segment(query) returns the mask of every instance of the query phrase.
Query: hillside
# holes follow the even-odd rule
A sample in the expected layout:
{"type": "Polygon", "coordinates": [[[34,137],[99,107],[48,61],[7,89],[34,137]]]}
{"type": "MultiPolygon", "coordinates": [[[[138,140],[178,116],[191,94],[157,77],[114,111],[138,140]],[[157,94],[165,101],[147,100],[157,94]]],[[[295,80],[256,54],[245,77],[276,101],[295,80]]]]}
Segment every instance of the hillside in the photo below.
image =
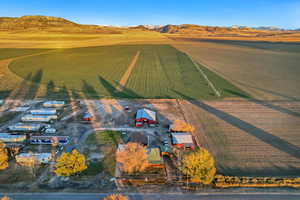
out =
{"type": "Polygon", "coordinates": [[[83,25],[75,23],[66,19],[57,17],[41,16],[24,16],[22,17],[0,17],[0,31],[11,31],[24,32],[41,31],[52,32],[75,33],[100,33],[113,34],[117,34],[121,33],[120,28],[92,25],[83,25]]]}
{"type": "Polygon", "coordinates": [[[227,36],[234,37],[236,36],[241,37],[272,37],[282,35],[289,35],[298,32],[292,31],[285,31],[273,28],[274,29],[270,28],[269,29],[265,28],[259,28],[241,27],[237,26],[229,27],[222,27],[206,26],[202,26],[190,24],[185,24],[181,25],[167,25],[159,28],[156,30],[162,33],[174,34],[187,35],[210,36],[222,37],[224,36],[229,37],[227,36]]]}

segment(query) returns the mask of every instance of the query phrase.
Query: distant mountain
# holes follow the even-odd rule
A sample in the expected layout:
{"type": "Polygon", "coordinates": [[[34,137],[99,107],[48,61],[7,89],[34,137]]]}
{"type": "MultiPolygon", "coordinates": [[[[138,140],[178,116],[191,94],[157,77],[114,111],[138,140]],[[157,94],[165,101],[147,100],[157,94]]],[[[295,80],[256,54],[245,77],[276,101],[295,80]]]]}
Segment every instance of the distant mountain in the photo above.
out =
{"type": "Polygon", "coordinates": [[[109,27],[93,25],[83,25],[67,20],[63,18],[56,17],[42,16],[24,16],[22,17],[0,17],[0,30],[5,31],[47,31],[51,32],[82,33],[111,33],[109,34],[118,33],[122,33],[115,27],[109,27]]]}
{"type": "Polygon", "coordinates": [[[260,27],[256,27],[253,29],[261,30],[276,31],[281,31],[285,30],[278,27],[272,26],[262,26],[260,27]]]}

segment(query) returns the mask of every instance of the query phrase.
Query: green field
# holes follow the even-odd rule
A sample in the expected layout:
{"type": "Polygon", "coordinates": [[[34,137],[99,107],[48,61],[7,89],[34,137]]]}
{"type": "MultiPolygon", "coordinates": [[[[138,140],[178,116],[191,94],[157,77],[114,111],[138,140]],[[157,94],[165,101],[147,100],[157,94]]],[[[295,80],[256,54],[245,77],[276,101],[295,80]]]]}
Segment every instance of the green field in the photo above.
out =
{"type": "Polygon", "coordinates": [[[33,54],[49,50],[50,49],[25,49],[19,48],[21,49],[9,48],[0,48],[0,60],[5,59],[21,56],[33,54]]]}
{"type": "MultiPolygon", "coordinates": [[[[193,64],[186,54],[181,52],[169,45],[119,45],[117,46],[89,47],[84,48],[62,49],[46,54],[19,59],[12,62],[9,67],[11,71],[36,85],[40,84],[44,85],[47,90],[53,90],[53,88],[63,88],[64,91],[70,90],[78,92],[83,94],[83,98],[97,98],[106,97],[129,98],[182,98],[182,93],[186,97],[197,99],[215,99],[217,98],[201,74],[193,64]],[[135,66],[122,92],[116,92],[116,88],[131,62],[134,56],[139,50],[141,53],[135,66]]],[[[201,66],[209,78],[220,91],[223,98],[227,97],[247,95],[227,81],[201,66]]],[[[46,97],[52,92],[46,91],[46,97]]]]}

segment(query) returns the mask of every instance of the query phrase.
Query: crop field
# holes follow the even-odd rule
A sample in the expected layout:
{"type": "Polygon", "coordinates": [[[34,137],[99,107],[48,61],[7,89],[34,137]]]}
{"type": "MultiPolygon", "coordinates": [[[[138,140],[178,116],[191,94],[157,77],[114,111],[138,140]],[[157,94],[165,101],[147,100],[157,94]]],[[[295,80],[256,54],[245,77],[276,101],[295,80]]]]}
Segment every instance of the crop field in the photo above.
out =
{"type": "Polygon", "coordinates": [[[196,39],[185,39],[183,40],[178,40],[173,44],[176,48],[193,56],[196,61],[230,81],[240,88],[247,92],[252,96],[264,100],[300,100],[300,91],[298,86],[300,81],[300,69],[299,65],[300,61],[300,43],[283,43],[261,42],[226,41],[212,41],[196,39]]]}
{"type": "Polygon", "coordinates": [[[10,48],[0,48],[0,60],[5,59],[21,56],[33,54],[49,50],[50,49],[21,49],[23,48],[18,49],[12,48],[14,49],[10,48]]]}
{"type": "Polygon", "coordinates": [[[300,103],[293,101],[269,101],[265,102],[253,100],[225,100],[221,101],[184,101],[181,103],[186,119],[196,127],[196,135],[201,146],[207,148],[214,156],[217,165],[218,173],[227,175],[248,176],[299,176],[300,170],[300,139],[299,135],[300,127],[300,103]]]}
{"type": "MultiPolygon", "coordinates": [[[[129,98],[184,98],[180,93],[183,93],[191,98],[200,99],[214,99],[218,98],[209,86],[203,76],[187,55],[181,52],[169,45],[118,45],[116,46],[88,47],[84,48],[64,49],[60,49],[44,54],[15,60],[9,65],[9,69],[15,74],[24,79],[26,83],[30,83],[35,87],[34,92],[39,92],[40,88],[44,88],[44,94],[34,94],[29,96],[48,97],[56,90],[75,91],[82,94],[82,98],[96,98],[106,97],[129,98]],[[123,91],[117,91],[120,81],[127,70],[137,52],[141,52],[126,83],[123,91]]],[[[221,98],[238,96],[242,95],[247,98],[247,94],[237,88],[229,82],[200,65],[199,66],[222,94],[221,98]]]]}

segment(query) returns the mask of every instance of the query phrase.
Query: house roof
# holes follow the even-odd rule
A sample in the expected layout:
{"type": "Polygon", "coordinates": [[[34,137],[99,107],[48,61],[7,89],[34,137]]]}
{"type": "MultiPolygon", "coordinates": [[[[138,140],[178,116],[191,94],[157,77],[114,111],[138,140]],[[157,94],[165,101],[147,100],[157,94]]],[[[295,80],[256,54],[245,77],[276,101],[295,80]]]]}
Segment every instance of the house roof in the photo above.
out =
{"type": "Polygon", "coordinates": [[[161,157],[159,148],[148,148],[147,151],[148,158],[148,162],[151,164],[163,164],[163,158],[161,157]]]}
{"type": "Polygon", "coordinates": [[[37,159],[39,161],[49,161],[51,158],[51,153],[21,153],[15,157],[20,159],[25,158],[27,159],[28,157],[28,159],[31,158],[37,159]]]}
{"type": "Polygon", "coordinates": [[[156,112],[150,110],[145,108],[141,109],[140,108],[137,112],[136,117],[136,119],[145,118],[149,120],[157,121],[156,120],[156,112]]]}
{"type": "Polygon", "coordinates": [[[171,133],[172,139],[173,144],[193,144],[193,139],[191,134],[189,133],[171,133]]]}

